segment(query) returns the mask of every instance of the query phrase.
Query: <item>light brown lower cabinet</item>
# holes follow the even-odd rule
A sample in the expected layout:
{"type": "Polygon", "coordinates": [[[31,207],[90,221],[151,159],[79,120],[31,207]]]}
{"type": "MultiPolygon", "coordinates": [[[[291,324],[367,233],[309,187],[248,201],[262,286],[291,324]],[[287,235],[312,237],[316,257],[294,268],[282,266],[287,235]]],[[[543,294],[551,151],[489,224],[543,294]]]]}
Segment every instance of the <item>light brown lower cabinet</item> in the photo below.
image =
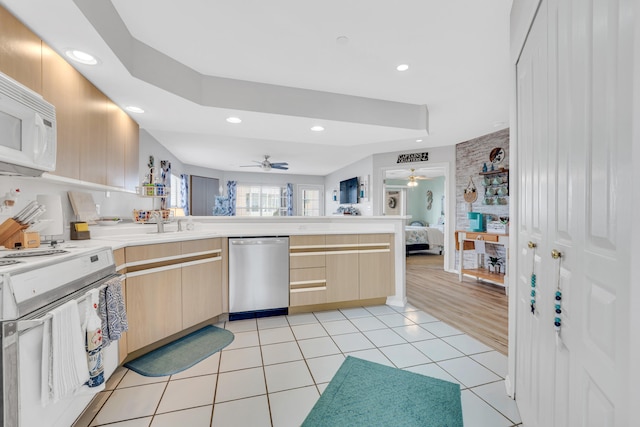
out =
{"type": "Polygon", "coordinates": [[[132,352],[181,331],[182,327],[182,306],[181,267],[178,265],[173,268],[155,272],[147,272],[127,278],[127,312],[129,327],[127,338],[128,351],[132,352]]]}
{"type": "Polygon", "coordinates": [[[393,244],[394,240],[393,235],[387,234],[370,234],[359,236],[359,248],[358,261],[360,289],[359,295],[360,299],[368,299],[388,296],[394,294],[395,288],[394,278],[395,276],[393,244]]]}
{"type": "Polygon", "coordinates": [[[129,263],[126,282],[126,302],[129,325],[126,344],[130,353],[220,315],[223,307],[222,294],[222,268],[221,243],[219,238],[132,247],[126,249],[126,262],[129,263]]]}
{"type": "Polygon", "coordinates": [[[295,307],[387,297],[394,294],[395,287],[393,234],[353,234],[341,235],[290,236],[290,306],[295,307]]]}
{"type": "Polygon", "coordinates": [[[327,302],[336,302],[358,300],[359,296],[358,244],[358,235],[326,235],[326,242],[327,302]]]}
{"type": "Polygon", "coordinates": [[[182,286],[182,328],[185,329],[212,318],[222,313],[222,288],[221,277],[222,267],[221,256],[211,259],[207,259],[203,261],[197,261],[183,265],[181,278],[182,286]]]}

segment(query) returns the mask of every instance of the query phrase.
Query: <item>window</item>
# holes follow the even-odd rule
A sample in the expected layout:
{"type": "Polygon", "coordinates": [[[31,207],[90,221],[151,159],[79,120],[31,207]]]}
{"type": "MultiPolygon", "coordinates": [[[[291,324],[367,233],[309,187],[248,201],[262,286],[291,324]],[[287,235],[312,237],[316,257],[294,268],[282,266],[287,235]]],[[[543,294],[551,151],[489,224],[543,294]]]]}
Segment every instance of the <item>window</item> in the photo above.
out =
{"type": "Polygon", "coordinates": [[[182,207],[181,188],[181,177],[172,174],[170,182],[170,208],[178,208],[182,207]]]}
{"type": "Polygon", "coordinates": [[[324,212],[324,202],[322,197],[324,188],[322,186],[306,185],[298,185],[298,214],[302,216],[322,216],[324,212]]]}
{"type": "Polygon", "coordinates": [[[276,186],[244,184],[238,183],[236,189],[236,216],[285,216],[287,211],[285,194],[286,190],[286,186],[276,186]]]}

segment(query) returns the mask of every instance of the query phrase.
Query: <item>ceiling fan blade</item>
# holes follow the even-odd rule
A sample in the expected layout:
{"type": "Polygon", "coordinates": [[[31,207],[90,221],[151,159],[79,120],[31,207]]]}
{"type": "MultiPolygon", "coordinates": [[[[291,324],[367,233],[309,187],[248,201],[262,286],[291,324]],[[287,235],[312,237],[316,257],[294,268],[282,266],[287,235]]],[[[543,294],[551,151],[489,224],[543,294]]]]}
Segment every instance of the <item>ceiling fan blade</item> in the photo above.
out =
{"type": "Polygon", "coordinates": [[[258,164],[254,165],[241,165],[238,167],[262,167],[262,165],[261,164],[258,164]]]}
{"type": "Polygon", "coordinates": [[[273,164],[270,166],[274,169],[287,170],[289,169],[286,163],[282,164],[275,163],[277,164],[273,164]]]}
{"type": "Polygon", "coordinates": [[[273,166],[288,166],[288,163],[286,162],[275,162],[270,164],[273,166]]]}

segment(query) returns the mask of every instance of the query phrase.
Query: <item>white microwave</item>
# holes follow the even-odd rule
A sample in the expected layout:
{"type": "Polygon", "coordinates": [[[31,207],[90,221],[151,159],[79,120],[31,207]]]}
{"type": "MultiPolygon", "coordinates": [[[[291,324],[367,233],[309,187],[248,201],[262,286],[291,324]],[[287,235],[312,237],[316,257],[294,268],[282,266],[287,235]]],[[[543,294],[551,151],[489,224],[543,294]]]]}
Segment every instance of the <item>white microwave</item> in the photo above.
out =
{"type": "Polygon", "coordinates": [[[55,107],[44,100],[41,96],[0,72],[0,174],[36,176],[40,176],[43,172],[55,170],[56,162],[56,124],[55,107]]]}

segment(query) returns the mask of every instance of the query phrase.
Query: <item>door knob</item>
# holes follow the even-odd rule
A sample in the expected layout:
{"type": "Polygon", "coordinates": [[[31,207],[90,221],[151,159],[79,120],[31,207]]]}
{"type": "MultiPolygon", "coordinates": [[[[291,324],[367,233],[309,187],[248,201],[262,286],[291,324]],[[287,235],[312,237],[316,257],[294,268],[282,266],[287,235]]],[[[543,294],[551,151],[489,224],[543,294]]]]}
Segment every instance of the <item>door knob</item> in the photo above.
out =
{"type": "Polygon", "coordinates": [[[555,249],[553,249],[551,253],[552,258],[554,259],[558,259],[562,257],[562,253],[559,251],[555,249]]]}
{"type": "Polygon", "coordinates": [[[531,241],[528,242],[528,246],[531,250],[532,249],[537,247],[537,244],[531,241]]]}

